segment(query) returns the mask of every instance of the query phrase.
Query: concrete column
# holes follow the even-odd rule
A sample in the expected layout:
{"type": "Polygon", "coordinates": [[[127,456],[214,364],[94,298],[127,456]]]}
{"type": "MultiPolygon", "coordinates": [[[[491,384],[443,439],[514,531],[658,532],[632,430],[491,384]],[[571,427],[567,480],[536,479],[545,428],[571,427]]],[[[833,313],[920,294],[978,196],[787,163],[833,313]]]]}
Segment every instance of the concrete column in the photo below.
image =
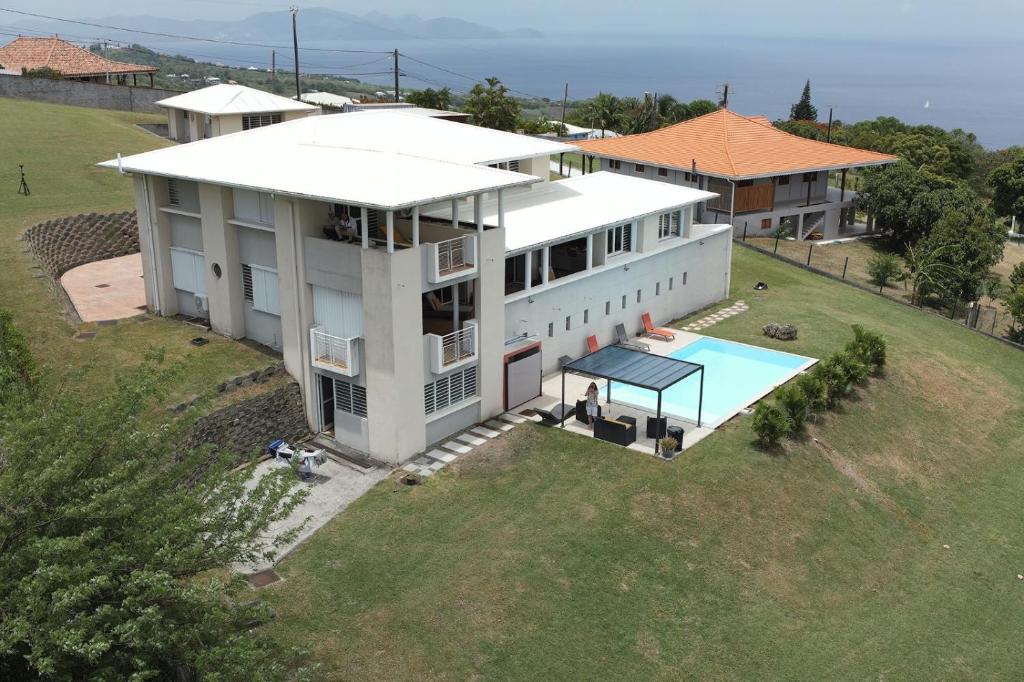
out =
{"type": "Polygon", "coordinates": [[[452,227],[457,229],[459,226],[459,208],[457,199],[451,199],[452,227]]]}
{"type": "Polygon", "coordinates": [[[549,280],[549,270],[550,248],[549,246],[545,246],[542,250],[541,273],[541,284],[546,285],[549,280]]]}
{"type": "Polygon", "coordinates": [[[805,214],[803,213],[798,214],[797,229],[797,233],[796,238],[799,242],[803,237],[803,229],[805,214]]]}
{"type": "Polygon", "coordinates": [[[227,223],[232,214],[232,199],[230,190],[221,186],[201,182],[198,187],[209,309],[209,321],[213,331],[231,338],[241,338],[245,336],[244,297],[237,228],[227,223]]]}
{"type": "Polygon", "coordinates": [[[481,399],[480,418],[485,419],[495,416],[503,410],[502,380],[505,330],[504,279],[505,240],[504,229],[491,229],[479,235],[480,255],[479,277],[476,282],[476,315],[479,337],[478,391],[481,399]]]}
{"type": "Polygon", "coordinates": [[[361,239],[362,243],[361,245],[363,249],[369,249],[369,238],[368,217],[369,213],[367,208],[363,207],[361,210],[361,239]]]}
{"type": "Polygon", "coordinates": [[[419,206],[414,206],[412,210],[412,239],[413,247],[418,247],[420,243],[420,237],[419,233],[420,223],[420,210],[419,206]]]}
{"type": "Polygon", "coordinates": [[[484,229],[482,206],[482,194],[477,194],[473,196],[474,219],[478,233],[483,233],[484,229]]]}
{"type": "Polygon", "coordinates": [[[505,228],[504,203],[504,190],[500,188],[497,192],[497,201],[498,223],[498,228],[505,228]]]}
{"type": "Polygon", "coordinates": [[[460,329],[459,290],[459,284],[458,283],[451,285],[451,296],[453,304],[453,331],[456,331],[460,329]]]}
{"type": "Polygon", "coordinates": [[[164,316],[176,315],[178,311],[177,299],[173,284],[170,253],[171,237],[169,216],[158,208],[166,202],[166,179],[149,176],[134,175],[133,179],[140,237],[140,247],[146,291],[147,307],[153,313],[164,316]]]}
{"type": "Polygon", "coordinates": [[[593,240],[594,236],[592,232],[586,236],[586,270],[591,270],[593,266],[593,240]]]}
{"type": "Polygon", "coordinates": [[[525,278],[525,289],[529,291],[532,287],[532,250],[524,252],[525,278]]]}
{"type": "Polygon", "coordinates": [[[394,253],[394,211],[386,211],[386,237],[387,253],[394,253]]]}

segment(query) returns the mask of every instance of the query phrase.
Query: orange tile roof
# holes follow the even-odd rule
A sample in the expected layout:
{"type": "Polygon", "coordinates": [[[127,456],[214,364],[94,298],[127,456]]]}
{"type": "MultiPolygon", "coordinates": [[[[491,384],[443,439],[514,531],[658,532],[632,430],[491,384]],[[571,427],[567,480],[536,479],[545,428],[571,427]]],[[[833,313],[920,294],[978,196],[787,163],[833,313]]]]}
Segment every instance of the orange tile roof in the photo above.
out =
{"type": "Polygon", "coordinates": [[[586,153],[644,164],[667,166],[689,170],[694,159],[700,172],[720,177],[739,179],[788,174],[818,170],[886,164],[898,160],[895,156],[802,138],[775,128],[766,117],[746,117],[725,109],[650,132],[619,137],[573,142],[586,153]]]}
{"type": "Polygon", "coordinates": [[[95,76],[109,74],[148,73],[159,71],[157,67],[126,63],[110,60],[56,37],[29,37],[21,36],[0,48],[0,64],[6,69],[17,71],[47,67],[59,71],[62,75],[70,77],[95,76]]]}

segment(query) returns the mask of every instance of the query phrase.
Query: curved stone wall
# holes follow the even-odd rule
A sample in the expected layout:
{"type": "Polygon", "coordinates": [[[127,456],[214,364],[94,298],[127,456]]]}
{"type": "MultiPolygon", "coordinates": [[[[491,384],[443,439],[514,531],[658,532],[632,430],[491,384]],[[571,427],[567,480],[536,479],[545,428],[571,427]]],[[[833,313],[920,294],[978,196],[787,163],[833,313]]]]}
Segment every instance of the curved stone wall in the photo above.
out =
{"type": "Polygon", "coordinates": [[[26,230],[23,237],[36,257],[50,276],[57,280],[67,271],[81,265],[105,259],[137,253],[140,249],[136,214],[133,210],[119,213],[105,214],[90,213],[59,218],[36,224],[26,230]]]}

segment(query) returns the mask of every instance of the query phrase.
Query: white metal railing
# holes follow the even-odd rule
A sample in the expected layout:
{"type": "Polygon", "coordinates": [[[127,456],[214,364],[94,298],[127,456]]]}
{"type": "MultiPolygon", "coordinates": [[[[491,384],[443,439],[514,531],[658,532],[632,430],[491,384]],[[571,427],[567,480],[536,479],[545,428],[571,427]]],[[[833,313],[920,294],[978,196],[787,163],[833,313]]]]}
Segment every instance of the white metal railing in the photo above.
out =
{"type": "Polygon", "coordinates": [[[463,328],[445,335],[428,334],[431,368],[434,373],[442,373],[476,359],[478,352],[478,341],[477,326],[474,321],[467,321],[463,328]]]}
{"type": "Polygon", "coordinates": [[[347,376],[356,376],[359,371],[360,358],[359,351],[359,337],[340,337],[329,334],[323,327],[315,327],[310,330],[310,337],[312,364],[317,367],[347,376]]]}
{"type": "Polygon", "coordinates": [[[463,235],[447,240],[426,244],[428,255],[428,274],[430,281],[435,283],[450,277],[469,274],[475,266],[476,235],[463,235]]]}

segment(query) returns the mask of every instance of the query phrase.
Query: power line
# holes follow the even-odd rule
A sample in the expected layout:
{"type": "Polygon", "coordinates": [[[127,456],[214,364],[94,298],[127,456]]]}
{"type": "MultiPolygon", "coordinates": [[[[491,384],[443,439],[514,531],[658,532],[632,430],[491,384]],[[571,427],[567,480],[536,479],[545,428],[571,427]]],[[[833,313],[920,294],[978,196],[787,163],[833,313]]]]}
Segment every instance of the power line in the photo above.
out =
{"type": "MultiPolygon", "coordinates": [[[[99,28],[121,31],[128,33],[219,44],[280,49],[285,49],[292,46],[286,45],[235,41],[150,31],[139,29],[132,29],[110,25],[74,20],[1,7],[0,11],[19,15],[99,28]]],[[[371,50],[351,50],[331,48],[302,48],[310,51],[344,53],[383,54],[392,55],[391,51],[371,50]]]]}
{"type": "MultiPolygon", "coordinates": [[[[479,84],[486,84],[486,81],[478,78],[457,72],[450,69],[427,62],[414,57],[403,52],[401,56],[420,64],[473,82],[479,84]]],[[[506,85],[510,91],[532,99],[545,99],[544,97],[512,88],[506,85]]]]}

